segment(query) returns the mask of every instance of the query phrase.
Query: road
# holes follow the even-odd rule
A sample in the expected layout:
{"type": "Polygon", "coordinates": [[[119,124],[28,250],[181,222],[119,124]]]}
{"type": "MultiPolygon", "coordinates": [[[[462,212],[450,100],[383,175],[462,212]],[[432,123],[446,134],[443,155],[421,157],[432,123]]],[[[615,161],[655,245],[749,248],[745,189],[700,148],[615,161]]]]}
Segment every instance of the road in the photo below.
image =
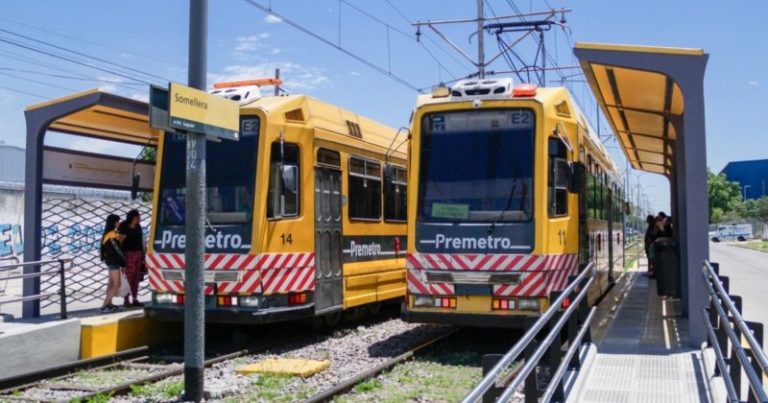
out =
{"type": "Polygon", "coordinates": [[[710,261],[720,263],[720,274],[730,278],[730,294],[742,296],[743,306],[743,317],[749,321],[761,322],[768,327],[768,292],[765,291],[768,284],[768,253],[748,249],[730,245],[726,243],[710,243],[710,261]]]}

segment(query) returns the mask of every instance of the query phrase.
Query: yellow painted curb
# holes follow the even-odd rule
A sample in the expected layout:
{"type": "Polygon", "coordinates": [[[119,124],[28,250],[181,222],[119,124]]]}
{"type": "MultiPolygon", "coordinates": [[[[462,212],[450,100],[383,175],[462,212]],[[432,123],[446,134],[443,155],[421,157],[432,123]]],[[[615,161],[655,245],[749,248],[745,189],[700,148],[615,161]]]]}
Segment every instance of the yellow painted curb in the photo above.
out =
{"type": "Polygon", "coordinates": [[[329,367],[331,363],[328,359],[320,361],[316,360],[301,359],[279,358],[270,358],[245,366],[236,369],[237,372],[244,375],[259,373],[289,375],[300,376],[304,378],[309,377],[323,371],[329,367]]]}

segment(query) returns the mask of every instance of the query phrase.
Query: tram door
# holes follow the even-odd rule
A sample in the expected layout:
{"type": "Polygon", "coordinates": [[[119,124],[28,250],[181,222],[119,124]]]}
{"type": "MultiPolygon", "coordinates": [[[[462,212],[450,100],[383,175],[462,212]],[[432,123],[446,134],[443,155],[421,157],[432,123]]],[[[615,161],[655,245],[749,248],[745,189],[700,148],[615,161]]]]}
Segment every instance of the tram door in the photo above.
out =
{"type": "Polygon", "coordinates": [[[334,310],[341,307],[343,303],[342,274],[342,224],[341,201],[341,174],[339,170],[324,168],[316,168],[315,199],[315,253],[316,275],[315,310],[317,314],[334,310]]]}

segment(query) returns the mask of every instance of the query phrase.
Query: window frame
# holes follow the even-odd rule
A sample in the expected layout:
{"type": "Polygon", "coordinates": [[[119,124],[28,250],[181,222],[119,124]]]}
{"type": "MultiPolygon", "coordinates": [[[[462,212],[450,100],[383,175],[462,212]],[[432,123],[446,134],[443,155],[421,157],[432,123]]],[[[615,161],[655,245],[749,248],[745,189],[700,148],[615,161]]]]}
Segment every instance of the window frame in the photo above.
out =
{"type": "Polygon", "coordinates": [[[407,198],[408,191],[407,178],[407,168],[402,166],[390,164],[393,169],[394,177],[390,183],[386,183],[386,177],[383,181],[383,202],[382,206],[383,210],[383,217],[385,222],[390,222],[403,223],[407,222],[407,211],[408,207],[407,198]],[[387,204],[390,202],[394,202],[394,195],[391,201],[388,196],[391,193],[387,191],[390,186],[393,190],[396,185],[402,185],[405,190],[405,209],[403,218],[387,218],[387,204]],[[402,171],[402,181],[397,181],[397,172],[402,171]]]}
{"type": "Polygon", "coordinates": [[[557,180],[558,164],[564,164],[567,169],[569,165],[567,150],[563,156],[559,155],[553,155],[550,149],[550,145],[552,141],[562,144],[562,140],[558,137],[548,137],[547,146],[548,146],[547,165],[548,170],[547,197],[547,212],[549,218],[560,218],[569,216],[569,196],[567,180],[563,186],[558,187],[557,180]],[[557,202],[557,190],[565,191],[564,213],[557,214],[557,205],[555,204],[555,210],[552,209],[553,203],[557,202]]]}
{"type": "Polygon", "coordinates": [[[347,218],[352,221],[381,222],[383,217],[383,164],[381,161],[374,159],[350,154],[347,159],[347,208],[347,218]],[[352,200],[351,177],[359,178],[365,180],[371,180],[378,181],[379,189],[379,202],[378,217],[353,217],[351,213],[352,200]],[[352,172],[352,160],[358,160],[364,163],[363,174],[352,172]],[[378,164],[379,176],[368,175],[368,163],[378,164]]]}
{"type": "MultiPolygon", "coordinates": [[[[279,174],[280,182],[277,186],[279,186],[280,198],[280,202],[279,215],[272,215],[272,211],[269,207],[271,198],[270,195],[275,185],[273,182],[274,175],[273,170],[273,158],[275,154],[272,151],[272,146],[280,144],[280,141],[273,141],[270,145],[270,153],[268,178],[266,213],[266,217],[268,221],[272,221],[292,219],[296,219],[300,217],[302,212],[301,205],[301,195],[302,191],[301,180],[301,147],[299,143],[287,142],[283,142],[283,146],[295,147],[296,151],[296,169],[297,173],[296,182],[296,209],[295,214],[285,214],[285,208],[282,179],[282,169],[279,174]]],[[[277,166],[295,166],[292,164],[286,164],[280,165],[278,161],[277,166]]]]}

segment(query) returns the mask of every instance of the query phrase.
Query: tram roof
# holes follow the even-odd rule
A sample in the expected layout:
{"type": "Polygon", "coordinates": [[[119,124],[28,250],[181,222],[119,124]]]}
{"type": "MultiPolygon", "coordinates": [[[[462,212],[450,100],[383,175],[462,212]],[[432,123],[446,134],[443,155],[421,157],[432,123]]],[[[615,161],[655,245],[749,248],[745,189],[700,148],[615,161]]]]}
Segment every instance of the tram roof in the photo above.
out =
{"type": "MultiPolygon", "coordinates": [[[[682,119],[685,108],[682,92],[679,85],[668,75],[638,67],[623,67],[600,63],[588,60],[581,60],[581,66],[590,85],[625,154],[634,169],[671,176],[675,149],[674,144],[678,135],[674,122],[682,119]]],[[[695,57],[704,55],[703,49],[657,47],[601,44],[597,43],[576,43],[576,49],[618,52],[651,53],[685,57],[695,57]]]]}
{"type": "Polygon", "coordinates": [[[304,95],[289,95],[287,96],[266,96],[258,99],[242,107],[241,110],[246,111],[250,109],[261,109],[268,115],[268,123],[282,124],[283,122],[307,125],[337,134],[342,135],[346,138],[350,135],[350,127],[347,121],[359,125],[363,141],[387,150],[391,146],[396,146],[395,151],[405,153],[407,148],[406,142],[396,140],[393,145],[392,135],[396,133],[396,129],[335,105],[304,95]]]}
{"type": "Polygon", "coordinates": [[[148,106],[145,102],[105,92],[98,89],[92,89],[29,106],[24,110],[28,113],[40,113],[52,119],[47,129],[55,131],[106,140],[143,145],[156,145],[159,134],[159,130],[150,127],[148,117],[148,106]]]}

